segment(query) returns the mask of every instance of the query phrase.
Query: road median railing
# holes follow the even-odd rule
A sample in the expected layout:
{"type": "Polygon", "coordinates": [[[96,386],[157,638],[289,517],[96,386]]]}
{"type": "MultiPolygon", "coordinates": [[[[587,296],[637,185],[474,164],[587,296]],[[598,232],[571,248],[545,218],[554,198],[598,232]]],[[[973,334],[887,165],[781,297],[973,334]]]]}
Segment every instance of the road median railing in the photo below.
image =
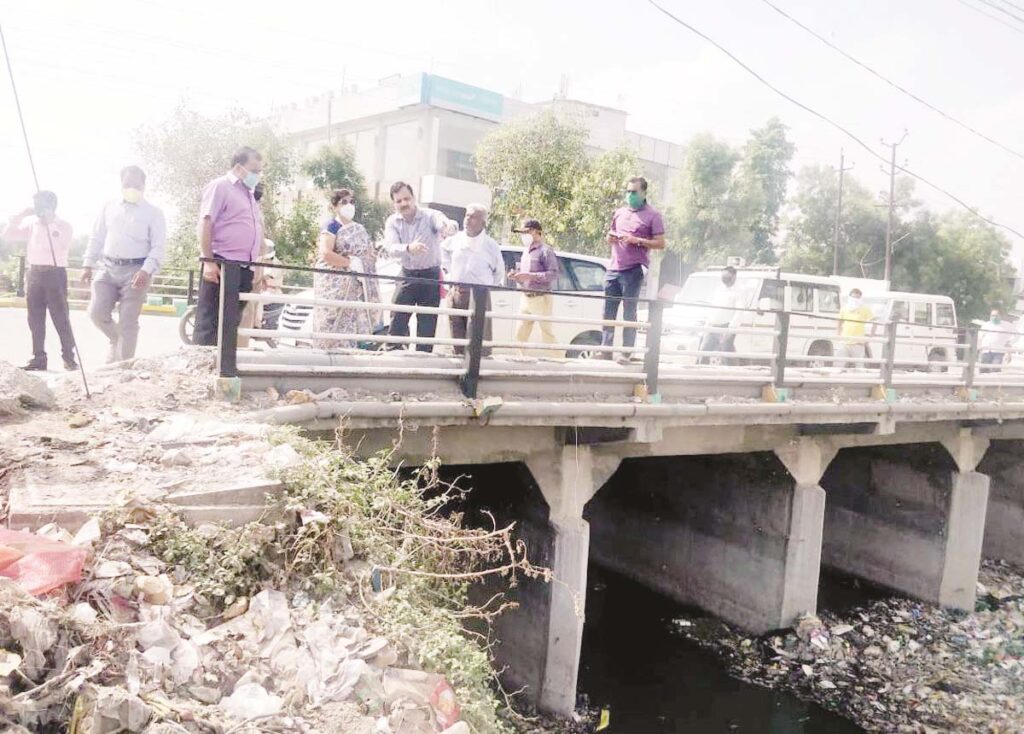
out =
{"type": "MultiPolygon", "coordinates": [[[[390,367],[397,375],[455,376],[465,397],[477,398],[481,378],[495,373],[495,367],[482,368],[483,360],[494,350],[541,352],[541,356],[586,353],[596,360],[567,373],[582,377],[611,378],[644,384],[647,396],[657,396],[664,367],[673,365],[672,380],[711,379],[734,360],[767,369],[765,386],[783,389],[795,384],[849,384],[883,388],[888,397],[897,386],[973,388],[976,384],[1012,384],[1024,387],[1024,367],[980,364],[978,329],[930,326],[932,338],[900,333],[907,322],[866,322],[864,336],[842,336],[839,315],[635,299],[646,310],[643,319],[609,319],[559,314],[558,299],[604,299],[603,294],[576,292],[550,292],[556,302],[555,313],[547,315],[500,311],[486,308],[495,292],[524,293],[523,289],[279,264],[258,264],[262,268],[301,273],[306,278],[319,273],[395,284],[428,282],[439,287],[439,306],[420,306],[303,296],[293,293],[240,293],[241,269],[251,264],[221,260],[221,324],[239,322],[240,309],[247,304],[291,304],[313,308],[344,309],[466,319],[465,337],[324,332],[313,328],[282,330],[245,328],[218,334],[218,361],[221,377],[238,377],[238,337],[341,342],[388,347],[450,348],[462,357],[461,368],[390,367]],[[634,329],[640,337],[634,346],[624,346],[619,338],[610,344],[557,341],[553,343],[488,337],[488,324],[501,321],[528,322],[589,327],[594,331],[634,329]],[[678,348],[665,353],[663,339],[666,310],[675,306],[734,312],[740,320],[756,314],[766,322],[761,326],[698,323],[683,330],[689,338],[700,337],[696,348],[678,348]],[[440,300],[440,287],[470,289],[468,308],[453,308],[440,300]],[[760,339],[770,347],[735,349],[731,344],[741,335],[760,339]],[[862,357],[838,353],[843,344],[867,344],[870,351],[862,357]],[[808,342],[829,343],[828,353],[807,353],[808,342]],[[694,358],[698,363],[680,373],[676,357],[694,358]],[[621,363],[601,362],[601,357],[621,363]],[[709,340],[709,336],[733,338],[709,340]],[[991,377],[998,370],[1002,379],[991,377]]],[[[328,351],[367,355],[366,349],[353,346],[328,351]]],[[[1024,349],[1009,345],[1000,349],[1005,354],[1024,354],[1024,349]]],[[[293,365],[286,372],[294,375],[302,370],[293,365]]]]}

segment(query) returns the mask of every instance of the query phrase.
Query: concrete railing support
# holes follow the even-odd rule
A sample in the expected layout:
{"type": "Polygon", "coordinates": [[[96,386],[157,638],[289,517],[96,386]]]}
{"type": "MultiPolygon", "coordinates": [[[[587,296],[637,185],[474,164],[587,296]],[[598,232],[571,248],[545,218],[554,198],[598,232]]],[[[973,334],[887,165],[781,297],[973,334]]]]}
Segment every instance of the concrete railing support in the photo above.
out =
{"type": "Polygon", "coordinates": [[[619,466],[621,459],[617,456],[597,452],[586,446],[565,446],[559,451],[530,456],[525,462],[549,506],[549,521],[554,534],[552,566],[554,580],[550,588],[550,611],[547,622],[548,628],[545,671],[538,702],[540,709],[561,715],[569,715],[575,710],[577,681],[583,634],[590,538],[589,524],[582,518],[583,508],[619,466]]]}

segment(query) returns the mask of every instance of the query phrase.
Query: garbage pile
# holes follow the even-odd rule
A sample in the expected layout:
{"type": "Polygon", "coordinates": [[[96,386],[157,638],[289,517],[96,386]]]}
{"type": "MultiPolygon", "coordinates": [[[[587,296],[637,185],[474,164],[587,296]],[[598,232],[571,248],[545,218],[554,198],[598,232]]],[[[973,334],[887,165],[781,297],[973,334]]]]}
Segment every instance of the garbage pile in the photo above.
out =
{"type": "Polygon", "coordinates": [[[853,719],[868,731],[921,733],[950,731],[995,734],[1024,731],[1024,574],[1003,562],[985,561],[981,569],[976,611],[969,615],[943,610],[908,599],[891,597],[839,614],[826,613],[802,618],[793,631],[754,639],[714,619],[676,620],[680,633],[721,655],[737,678],[774,688],[784,688],[853,719]]]}
{"type": "MultiPolygon", "coordinates": [[[[441,731],[468,734],[454,692],[443,676],[411,668],[408,651],[362,627],[365,609],[338,593],[317,600],[303,592],[268,588],[233,600],[214,616],[189,580],[186,569],[172,567],[150,552],[151,534],[145,523],[127,523],[106,534],[94,519],[73,536],[51,525],[35,534],[0,530],[0,731],[59,731],[75,733],[272,731],[431,734],[441,731]]],[[[212,525],[205,532],[227,532],[212,525]]]]}

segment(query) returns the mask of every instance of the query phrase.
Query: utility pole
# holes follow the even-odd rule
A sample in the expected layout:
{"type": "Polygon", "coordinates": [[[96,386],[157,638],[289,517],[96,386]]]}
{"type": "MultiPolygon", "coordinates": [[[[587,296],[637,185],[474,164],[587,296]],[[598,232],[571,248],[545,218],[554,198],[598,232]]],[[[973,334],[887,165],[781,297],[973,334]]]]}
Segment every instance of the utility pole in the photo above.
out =
{"type": "Polygon", "coordinates": [[[839,177],[838,182],[838,196],[835,220],[833,240],[833,275],[839,275],[839,269],[840,233],[841,223],[842,203],[844,179],[844,174],[846,170],[852,170],[854,166],[848,168],[844,168],[844,152],[841,148],[838,172],[839,177]]]}
{"type": "Polygon", "coordinates": [[[891,148],[891,159],[889,172],[890,176],[890,184],[888,206],[888,214],[886,234],[884,280],[891,282],[893,249],[892,244],[892,234],[895,210],[894,187],[896,168],[896,148],[905,141],[908,133],[905,129],[903,135],[898,142],[889,144],[882,140],[882,144],[891,148]]]}

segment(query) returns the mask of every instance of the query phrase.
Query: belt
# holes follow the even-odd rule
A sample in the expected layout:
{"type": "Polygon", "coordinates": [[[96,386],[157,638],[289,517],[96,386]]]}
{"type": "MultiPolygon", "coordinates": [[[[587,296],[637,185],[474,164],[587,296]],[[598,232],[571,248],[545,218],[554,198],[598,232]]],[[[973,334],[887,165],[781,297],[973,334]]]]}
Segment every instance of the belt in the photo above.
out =
{"type": "Polygon", "coordinates": [[[523,294],[528,298],[534,298],[552,295],[550,292],[527,292],[523,294]]]}
{"type": "Polygon", "coordinates": [[[402,272],[403,274],[415,277],[423,273],[432,274],[440,270],[440,266],[428,267],[430,268],[412,269],[402,268],[402,272]]]}
{"type": "Polygon", "coordinates": [[[144,264],[147,258],[114,258],[105,256],[104,261],[111,264],[120,266],[127,265],[140,265],[144,264]]]}
{"type": "Polygon", "coordinates": [[[62,265],[42,264],[34,264],[30,263],[29,266],[30,269],[48,270],[62,269],[60,270],[66,269],[66,266],[62,265]]]}

